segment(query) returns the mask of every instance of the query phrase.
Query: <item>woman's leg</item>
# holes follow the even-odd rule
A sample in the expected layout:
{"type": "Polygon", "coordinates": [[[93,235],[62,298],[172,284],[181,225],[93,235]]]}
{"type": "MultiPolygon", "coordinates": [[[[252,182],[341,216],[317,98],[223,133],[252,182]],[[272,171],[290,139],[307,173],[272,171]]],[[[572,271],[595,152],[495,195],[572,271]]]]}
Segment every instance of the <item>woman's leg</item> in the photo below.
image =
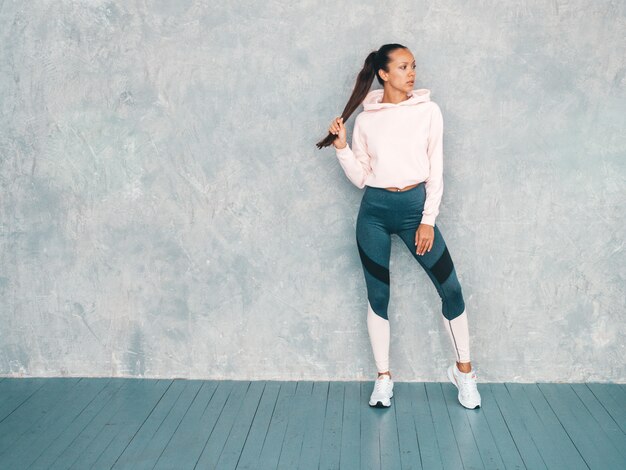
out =
{"type": "Polygon", "coordinates": [[[390,286],[389,265],[391,245],[391,237],[384,218],[385,215],[364,201],[361,205],[356,225],[356,241],[366,283],[368,303],[367,314],[367,328],[376,365],[379,373],[389,371],[390,329],[387,312],[390,296],[390,286]]]}
{"type": "Polygon", "coordinates": [[[437,226],[435,224],[433,245],[430,252],[426,252],[422,255],[416,254],[415,237],[416,227],[402,230],[398,234],[429,277],[436,288],[442,302],[442,310],[444,325],[448,333],[456,355],[457,362],[462,363],[470,362],[469,332],[466,309],[461,286],[457,277],[453,262],[444,239],[437,226]]]}

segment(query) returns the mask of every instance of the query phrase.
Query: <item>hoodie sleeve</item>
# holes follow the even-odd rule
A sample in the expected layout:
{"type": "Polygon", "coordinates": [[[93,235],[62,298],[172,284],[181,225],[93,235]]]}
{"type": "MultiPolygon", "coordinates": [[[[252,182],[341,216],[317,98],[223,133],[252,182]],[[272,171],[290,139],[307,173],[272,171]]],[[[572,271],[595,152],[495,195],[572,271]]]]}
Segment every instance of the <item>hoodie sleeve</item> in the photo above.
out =
{"type": "Polygon", "coordinates": [[[443,190],[443,120],[441,110],[437,104],[433,103],[434,105],[431,117],[430,127],[428,140],[427,153],[429,161],[430,173],[425,184],[426,192],[426,196],[421,223],[434,226],[436,218],[439,213],[439,206],[442,198],[443,190]]]}
{"type": "Polygon", "coordinates": [[[365,185],[366,178],[372,171],[370,163],[370,157],[367,151],[367,147],[362,136],[360,131],[359,120],[357,119],[354,126],[352,140],[352,150],[348,144],[342,149],[335,149],[338,160],[349,180],[356,186],[362,189],[365,185]]]}

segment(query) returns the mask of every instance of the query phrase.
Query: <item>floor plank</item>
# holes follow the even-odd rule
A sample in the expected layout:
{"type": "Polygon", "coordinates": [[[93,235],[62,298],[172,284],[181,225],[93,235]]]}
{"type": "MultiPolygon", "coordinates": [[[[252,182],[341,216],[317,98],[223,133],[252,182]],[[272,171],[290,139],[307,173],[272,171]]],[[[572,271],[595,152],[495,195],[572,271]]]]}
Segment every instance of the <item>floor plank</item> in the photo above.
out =
{"type": "Polygon", "coordinates": [[[251,383],[248,381],[235,381],[231,392],[220,414],[210,435],[196,464],[198,468],[217,468],[217,462],[235,421],[251,383]]]}
{"type": "Polygon", "coordinates": [[[369,406],[366,401],[369,397],[362,400],[360,383],[351,381],[344,384],[345,389],[343,405],[343,426],[341,438],[340,468],[350,470],[359,469],[361,464],[360,445],[361,421],[361,411],[365,410],[365,406],[369,406]]]}
{"type": "Polygon", "coordinates": [[[610,384],[587,383],[588,387],[597,399],[611,416],[622,431],[626,433],[626,400],[615,399],[614,394],[610,392],[610,384]]]}
{"type": "Polygon", "coordinates": [[[240,470],[255,469],[265,440],[276,404],[281,386],[280,382],[274,381],[269,382],[259,382],[264,384],[263,394],[250,427],[249,433],[244,445],[238,462],[236,468],[240,470]]]}
{"type": "Polygon", "coordinates": [[[626,468],[626,461],[621,456],[598,424],[589,413],[569,385],[563,386],[547,383],[538,383],[539,388],[552,408],[557,414],[558,418],[590,469],[626,468]]]}
{"type": "Polygon", "coordinates": [[[264,387],[264,382],[251,382],[235,420],[216,464],[216,468],[226,470],[235,469],[250,429],[254,417],[261,399],[264,387]]]}
{"type": "Polygon", "coordinates": [[[412,470],[422,470],[423,468],[420,457],[420,451],[413,413],[413,408],[409,383],[394,383],[394,395],[392,398],[396,419],[398,436],[398,444],[400,455],[400,468],[412,470]]]}
{"type": "Polygon", "coordinates": [[[80,411],[71,421],[45,449],[35,449],[36,458],[29,468],[37,470],[53,468],[53,465],[59,457],[77,438],[99,415],[103,414],[107,415],[112,413],[118,404],[118,393],[140,382],[132,381],[120,378],[112,378],[98,395],[83,408],[80,411]]]}
{"type": "Polygon", "coordinates": [[[58,405],[47,410],[45,416],[41,419],[25,433],[21,435],[4,460],[4,467],[11,468],[28,467],[39,457],[41,450],[50,446],[73,421],[103,390],[111,382],[111,378],[96,378],[94,379],[82,379],[72,390],[59,400],[58,405]]]}
{"type": "Polygon", "coordinates": [[[48,379],[44,378],[25,378],[23,379],[7,379],[0,383],[0,396],[2,399],[0,402],[0,424],[14,411],[20,406],[42,387],[45,385],[48,379]]]}
{"type": "Polygon", "coordinates": [[[443,469],[443,462],[439,451],[439,447],[435,430],[434,421],[425,385],[424,383],[410,383],[408,386],[408,392],[411,396],[411,403],[413,418],[416,430],[420,455],[421,464],[424,469],[443,469]]]}
{"type": "Polygon", "coordinates": [[[484,407],[490,408],[495,405],[489,401],[481,402],[482,409],[468,409],[459,407],[457,388],[451,384],[443,384],[444,396],[446,399],[448,410],[459,445],[459,449],[465,449],[477,452],[477,456],[474,460],[464,459],[464,466],[481,465],[486,469],[502,469],[506,467],[497,446],[495,439],[487,422],[485,416],[484,407]],[[465,436],[474,438],[471,442],[466,445],[461,445],[460,440],[465,436]]]}
{"type": "Polygon", "coordinates": [[[454,433],[443,394],[441,383],[426,382],[425,386],[433,420],[441,460],[443,467],[447,469],[456,468],[463,468],[462,458],[460,452],[454,433]]]}
{"type": "Polygon", "coordinates": [[[526,468],[517,446],[507,424],[493,395],[490,384],[485,384],[478,387],[481,394],[481,405],[482,413],[478,414],[483,416],[488,425],[503,461],[505,470],[521,470],[526,468]]]}
{"type": "MultiPolygon", "coordinates": [[[[588,467],[581,455],[568,434],[563,427],[554,411],[536,384],[524,384],[523,389],[524,393],[532,404],[548,433],[559,455],[560,461],[560,465],[573,469],[584,469],[588,467]]],[[[560,384],[559,387],[565,387],[565,384],[560,384]]]]}
{"type": "Polygon", "coordinates": [[[181,394],[185,389],[187,384],[183,381],[179,380],[174,380],[161,399],[153,411],[143,424],[137,431],[128,444],[122,451],[113,464],[113,468],[127,468],[132,465],[138,468],[141,467],[141,456],[145,448],[148,447],[155,438],[155,435],[162,425],[164,421],[170,414],[175,406],[181,394]]]}
{"type": "Polygon", "coordinates": [[[531,432],[527,428],[516,405],[512,399],[505,384],[496,384],[492,383],[487,385],[491,388],[491,394],[495,401],[504,419],[522,458],[525,466],[529,469],[548,469],[540,453],[537,448],[531,432]]]}
{"type": "Polygon", "coordinates": [[[377,415],[374,411],[380,411],[384,413],[388,413],[392,411],[391,409],[384,409],[373,408],[369,406],[369,398],[374,386],[374,381],[360,382],[360,402],[361,407],[360,414],[360,455],[361,469],[374,470],[381,470],[380,444],[379,429],[376,419],[377,415]]]}
{"type": "MultiPolygon", "coordinates": [[[[399,435],[396,413],[396,408],[392,405],[389,409],[369,408],[373,412],[376,418],[376,426],[379,431],[380,459],[382,469],[388,469],[401,468],[401,460],[399,442],[399,435]]],[[[395,395],[390,399],[394,402],[395,395]]]]}
{"type": "Polygon", "coordinates": [[[569,452],[559,452],[560,447],[559,439],[567,439],[567,435],[560,435],[554,432],[554,429],[544,423],[541,418],[541,414],[546,415],[548,410],[542,410],[542,412],[537,412],[524,390],[524,384],[506,383],[505,385],[512,401],[518,409],[519,414],[535,445],[540,453],[543,460],[550,469],[557,468],[563,464],[572,469],[586,468],[578,453],[575,448],[569,449],[569,452]]]}
{"type": "MultiPolygon", "coordinates": [[[[605,433],[624,458],[626,458],[626,434],[622,431],[614,420],[585,384],[571,384],[572,388],[587,409],[602,428],[605,433]]],[[[626,406],[626,400],[623,400],[623,406],[626,406]]]]}
{"type": "Polygon", "coordinates": [[[202,386],[202,382],[195,380],[174,380],[163,395],[143,424],[136,432],[126,446],[116,455],[110,451],[101,458],[98,467],[103,468],[133,468],[139,470],[153,467],[193,402],[202,386]]]}
{"type": "Polygon", "coordinates": [[[467,417],[469,413],[474,414],[479,414],[482,412],[478,409],[469,410],[459,405],[457,397],[458,393],[457,388],[451,383],[443,383],[441,388],[449,418],[454,434],[464,468],[485,468],[477,442],[467,417]]]}
{"type": "MultiPolygon", "coordinates": [[[[148,460],[147,465],[153,465],[155,469],[188,468],[193,468],[197,462],[209,437],[212,433],[216,422],[221,413],[234,385],[234,381],[203,381],[200,389],[197,393],[179,425],[170,436],[163,435],[163,441],[159,441],[153,444],[162,450],[156,461],[152,464],[152,459],[148,460]],[[166,436],[168,440],[164,442],[166,436]]],[[[148,450],[149,454],[154,455],[152,450],[148,450]]]]}
{"type": "Polygon", "coordinates": [[[345,382],[330,382],[329,384],[324,423],[319,469],[322,470],[327,470],[339,468],[341,447],[342,425],[342,421],[344,402],[345,382]]]}
{"type": "Polygon", "coordinates": [[[316,470],[320,467],[322,442],[324,430],[324,424],[329,392],[329,382],[321,382],[314,382],[310,402],[305,404],[308,410],[305,426],[304,437],[300,454],[299,463],[297,468],[304,470],[316,470]]]}
{"type": "Polygon", "coordinates": [[[65,468],[82,469],[94,467],[101,468],[110,468],[117,456],[121,453],[137,430],[145,420],[171,384],[172,380],[142,380],[132,379],[135,383],[133,389],[124,390],[120,394],[119,406],[115,407],[115,412],[109,415],[102,414],[100,419],[95,420],[95,424],[86,428],[72,445],[65,450],[55,464],[55,468],[65,468]],[[115,458],[109,465],[104,466],[97,465],[97,462],[110,446],[114,447],[113,453],[115,458]]]}
{"type": "Polygon", "coordinates": [[[261,452],[258,464],[260,468],[277,468],[281,453],[282,446],[289,419],[292,398],[295,394],[296,386],[296,382],[292,381],[282,382],[276,405],[261,452]]]}
{"type": "Polygon", "coordinates": [[[626,468],[626,392],[622,384],[580,383],[479,383],[483,406],[471,411],[459,405],[456,388],[450,383],[395,382],[391,408],[372,408],[367,404],[374,382],[173,380],[100,378],[1,378],[0,383],[0,468],[23,469],[97,469],[197,468],[244,469],[264,468],[313,469],[526,469],[547,468],[590,469],[626,468]]]}
{"type": "Polygon", "coordinates": [[[5,453],[13,448],[15,444],[28,429],[44,417],[46,413],[58,406],[60,400],[73,389],[80,380],[79,378],[51,378],[45,380],[43,387],[35,383],[36,391],[33,393],[27,393],[27,397],[16,406],[0,423],[0,454],[5,453]]]}

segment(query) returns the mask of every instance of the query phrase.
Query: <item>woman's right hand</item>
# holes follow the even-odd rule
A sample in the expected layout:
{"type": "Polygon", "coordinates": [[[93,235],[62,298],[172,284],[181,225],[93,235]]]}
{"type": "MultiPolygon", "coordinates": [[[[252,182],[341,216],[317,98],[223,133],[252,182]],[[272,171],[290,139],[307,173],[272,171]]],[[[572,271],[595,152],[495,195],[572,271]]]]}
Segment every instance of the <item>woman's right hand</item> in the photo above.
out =
{"type": "Polygon", "coordinates": [[[346,130],[343,121],[343,117],[339,117],[334,119],[329,127],[329,132],[332,134],[337,135],[337,138],[333,141],[333,145],[338,149],[342,149],[346,147],[347,143],[346,138],[346,130]]]}

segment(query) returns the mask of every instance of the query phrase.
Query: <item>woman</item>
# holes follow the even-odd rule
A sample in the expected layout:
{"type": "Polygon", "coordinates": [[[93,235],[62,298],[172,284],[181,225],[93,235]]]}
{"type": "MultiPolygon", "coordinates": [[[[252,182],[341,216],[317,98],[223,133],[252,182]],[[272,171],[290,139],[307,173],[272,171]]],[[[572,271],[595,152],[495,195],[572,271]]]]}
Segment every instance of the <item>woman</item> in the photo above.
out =
{"type": "Polygon", "coordinates": [[[456,355],[456,362],[446,369],[448,377],[458,390],[458,400],[464,407],[472,409],[480,406],[481,400],[477,387],[475,371],[471,369],[467,315],[462,292],[451,257],[441,233],[435,223],[443,191],[442,152],[443,119],[439,106],[430,99],[430,89],[413,89],[415,77],[415,60],[408,48],[399,44],[387,44],[367,56],[343,115],[331,121],[328,137],[317,143],[318,149],[334,144],[337,157],[348,179],[359,188],[365,188],[356,224],[356,241],[366,283],[368,301],[367,326],[378,374],[369,402],[370,406],[390,407],[393,394],[393,384],[389,367],[390,330],[387,310],[390,296],[389,269],[391,233],[399,236],[428,275],[441,298],[443,318],[456,355]],[[352,149],[347,143],[344,122],[362,102],[364,111],[356,116],[352,138],[352,149]],[[375,76],[383,88],[369,91],[375,76]]]}

